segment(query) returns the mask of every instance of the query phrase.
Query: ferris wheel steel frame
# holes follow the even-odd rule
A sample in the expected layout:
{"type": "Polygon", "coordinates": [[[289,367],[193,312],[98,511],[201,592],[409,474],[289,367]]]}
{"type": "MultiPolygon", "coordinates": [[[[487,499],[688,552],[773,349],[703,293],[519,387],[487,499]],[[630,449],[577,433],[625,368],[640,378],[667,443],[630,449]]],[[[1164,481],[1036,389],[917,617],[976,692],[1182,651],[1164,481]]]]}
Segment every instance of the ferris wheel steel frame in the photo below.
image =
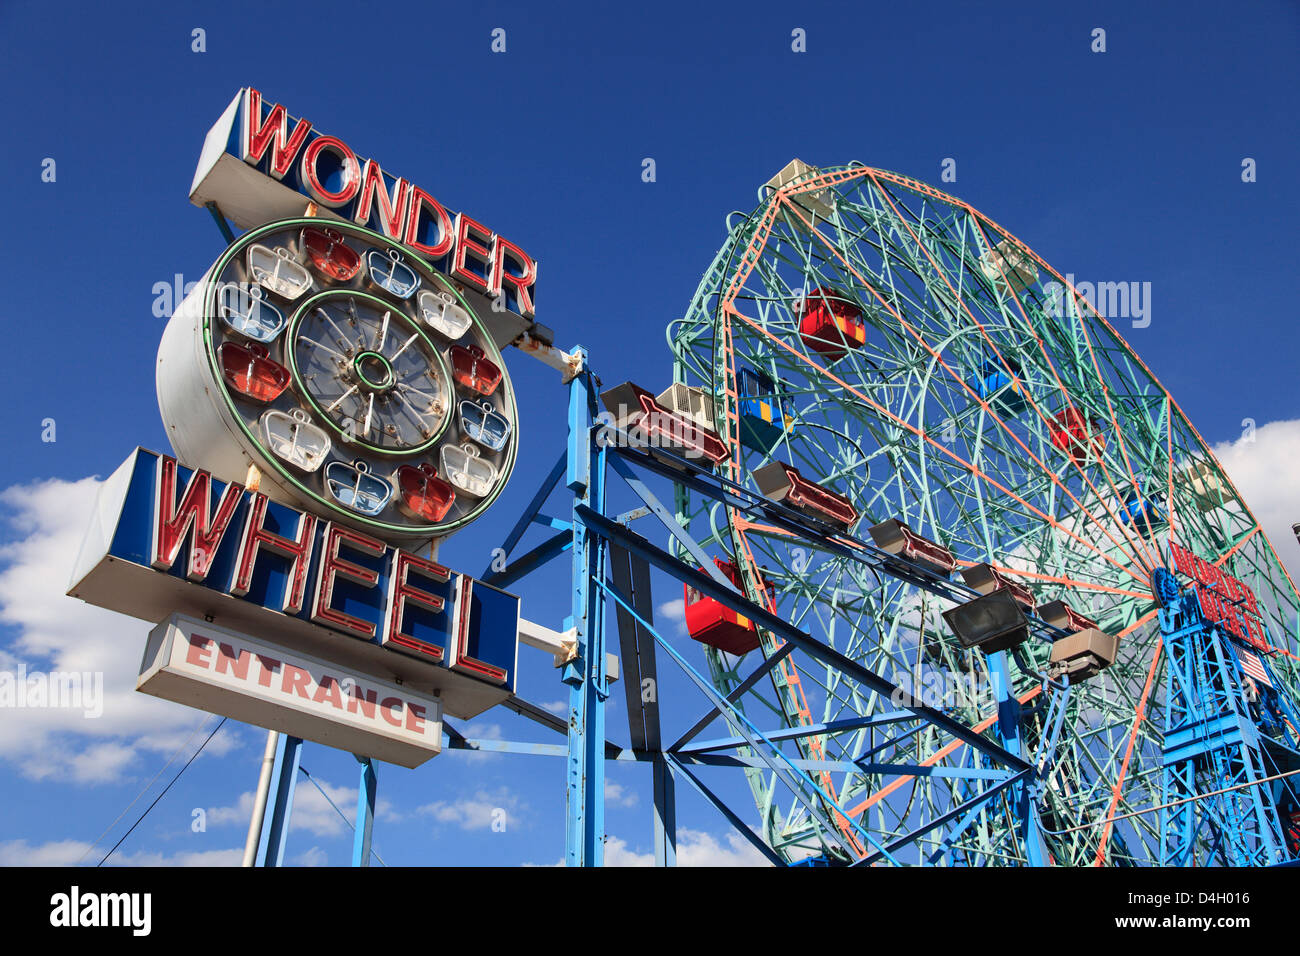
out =
{"type": "MultiPolygon", "coordinates": [[[[1067,862],[1122,863],[1156,859],[1159,831],[1148,815],[1122,803],[1125,793],[1154,792],[1160,772],[1158,731],[1150,718],[1159,711],[1161,647],[1149,577],[1165,560],[1151,525],[1117,520],[1123,491],[1150,492],[1143,479],[1158,465],[1170,531],[1201,545],[1211,541],[1216,567],[1235,557],[1234,570],[1271,602],[1273,643],[1288,689],[1298,686],[1292,619],[1300,630],[1300,606],[1293,584],[1257,522],[1173,399],[1103,317],[1025,245],[968,205],[907,177],[857,165],[807,176],[776,189],[738,226],[731,226],[727,242],[702,280],[689,316],[668,328],[676,358],[674,381],[697,385],[714,395],[716,420],[734,455],[724,466],[732,477],[743,476],[736,340],[747,339],[746,359],[775,380],[798,361],[813,366],[827,393],[850,396],[914,442],[919,466],[902,456],[885,459],[899,486],[911,484],[919,511],[898,515],[918,526],[944,527],[934,516],[934,501],[960,497],[925,466],[925,454],[967,469],[978,492],[995,487],[1003,500],[978,498],[978,515],[986,529],[994,507],[1033,517],[1061,558],[1060,536],[1095,554],[1112,577],[1064,574],[1048,560],[1016,568],[996,558],[1023,546],[1033,534],[982,541],[985,560],[1023,582],[1111,595],[1117,603],[1106,624],[1123,638],[1116,674],[1128,673],[1125,705],[1108,704],[1112,715],[1126,711],[1128,719],[1089,732],[1090,743],[1074,747],[1071,785],[1084,799],[1052,800],[1098,823],[1099,839],[1077,827],[1061,827],[1067,862]],[[815,283],[851,289],[879,310],[921,361],[891,368],[871,363],[878,379],[893,370],[914,381],[919,404],[938,395],[937,378],[968,402],[964,410],[944,408],[954,433],[963,417],[975,420],[970,432],[981,437],[989,426],[1043,473],[1038,488],[1013,483],[955,452],[948,433],[938,439],[930,415],[913,420],[854,383],[867,378],[853,349],[835,363],[819,364],[799,349],[784,307],[815,283]],[[1037,295],[998,295],[994,284],[973,291],[952,281],[939,259],[955,252],[958,264],[993,248],[1000,237],[1057,281],[1067,315],[1053,322],[1037,295]],[[981,396],[944,351],[953,341],[927,342],[935,313],[968,319],[968,330],[1015,383],[1037,434],[1022,438],[1008,423],[1007,386],[981,396]],[[1047,464],[1045,397],[1062,398],[1069,413],[1110,422],[1112,445],[1093,457],[1103,473],[1091,476],[1070,457],[1082,481],[1071,487],[1069,463],[1059,473],[1047,464]],[[1221,494],[1215,522],[1192,503],[1178,479],[1188,464],[1211,470],[1221,494]],[[1046,359],[1046,381],[1035,381],[997,334],[1012,327],[1046,359]],[[877,245],[881,257],[875,269],[830,238],[885,236],[884,222],[898,246],[877,245]],[[1088,538],[1086,524],[1062,521],[1057,507],[1040,508],[1043,487],[1087,516],[1100,533],[1088,538]],[[1066,337],[1079,360],[1073,365],[1051,362],[1048,345],[1058,350],[1066,337]],[[957,239],[926,200],[949,211],[961,230],[957,239]],[[890,190],[922,197],[921,212],[914,212],[890,190]],[[850,201],[827,193],[854,182],[860,186],[850,201]],[[782,281],[781,266],[791,264],[803,288],[782,281]],[[981,299],[997,304],[993,314],[976,315],[981,299]],[[921,292],[903,285],[898,275],[920,280],[921,292]],[[759,359],[776,355],[777,366],[760,367],[759,359]],[[823,244],[816,268],[808,250],[823,244]]],[[[685,489],[678,497],[678,520],[708,528],[701,539],[737,556],[750,597],[763,595],[749,541],[767,530],[734,511],[720,527],[714,505],[694,509],[685,489]]],[[[791,671],[774,688],[789,724],[813,725],[800,674],[791,671]]],[[[821,476],[844,478],[847,435],[835,454],[823,448],[821,476]]],[[[708,652],[712,678],[725,690],[738,682],[719,653],[708,652]]],[[[769,396],[774,402],[808,397],[793,390],[769,396]]],[[[884,797],[872,794],[852,808],[859,813],[884,797]]],[[[766,800],[763,785],[750,775],[759,806],[766,800]]],[[[992,655],[989,667],[1005,678],[1005,662],[992,655]]],[[[780,573],[764,565],[763,575],[781,587],[780,573]]]]}
{"type": "MultiPolygon", "coordinates": [[[[742,473],[734,345],[746,328],[788,355],[794,350],[764,329],[762,317],[746,316],[737,305],[745,286],[730,269],[757,270],[763,243],[782,218],[804,216],[796,197],[859,179],[880,179],[950,203],[952,198],[897,174],[853,166],[778,188],[740,228],[700,284],[732,296],[717,307],[729,365],[716,399],[733,456],[717,470],[641,443],[600,419],[596,378],[580,346],[576,373],[566,375],[568,442],[502,545],[508,563],[487,568],[480,579],[506,588],[568,553],[571,592],[568,654],[556,662],[570,699],[564,717],[517,696],[502,705],[556,736],[545,742],[471,738],[445,721],[446,749],[557,757],[566,761],[566,863],[598,866],[604,861],[604,783],[607,763],[651,765],[655,863],[675,864],[677,786],[688,786],[764,858],[775,864],[1126,864],[1151,860],[1164,832],[1156,807],[1162,651],[1160,630],[1122,646],[1116,667],[1129,675],[1125,719],[1093,727],[1078,718],[1098,700],[1092,685],[1047,679],[1042,673],[1050,642],[1066,633],[1030,615],[1030,640],[1015,653],[969,654],[970,671],[995,691],[981,706],[937,707],[899,684],[865,635],[846,641],[814,614],[789,615],[762,586],[751,551],[736,585],[713,564],[713,552],[743,553],[746,538],[764,535],[835,562],[853,587],[836,593],[848,610],[915,597],[924,623],[929,610],[970,601],[978,592],[958,581],[886,554],[854,529],[834,533],[756,491],[742,473]],[[730,660],[706,647],[704,672],[654,620],[651,570],[751,619],[763,637],[761,654],[730,660]],[[701,711],[669,742],[658,696],[641,693],[647,678],[657,688],[664,656],[699,695],[701,711]],[[605,704],[613,690],[605,659],[617,638],[631,746],[608,740],[605,704]],[[707,775],[738,770],[758,804],[739,807],[707,775]],[[814,714],[805,681],[852,701],[843,713],[814,714]],[[628,512],[609,513],[615,490],[639,503],[628,512]],[[539,543],[524,544],[534,525],[546,530],[539,543]],[[672,501],[664,502],[651,484],[672,488],[672,501]],[[1142,791],[1142,806],[1125,796],[1142,791]]],[[[1102,555],[1108,577],[1068,575],[1049,563],[1034,571],[1005,560],[993,566],[1033,585],[1076,588],[1119,600],[1109,625],[1127,638],[1158,618],[1149,574],[1164,564],[1155,536],[1119,524],[1090,540],[1086,523],[1065,521],[1031,503],[1042,490],[1116,514],[1098,486],[1115,494],[1152,449],[1130,448],[1119,430],[1117,469],[1072,488],[1046,466],[1041,420],[1037,437],[1016,440],[1047,475],[1037,491],[995,473],[980,472],[1059,536],[1102,555]]],[[[1212,463],[1207,447],[1166,392],[1146,423],[1161,438],[1169,527],[1213,527],[1222,540],[1216,564],[1275,553],[1226,475],[1220,496],[1239,507],[1210,519],[1175,499],[1175,431],[1186,428],[1212,463]]],[[[857,449],[890,466],[890,488],[913,488],[928,508],[916,526],[934,525],[934,503],[960,494],[905,457],[857,449]]],[[[277,758],[277,799],[262,855],[282,860],[299,746],[289,739],[277,758]]],[[[1091,342],[1083,317],[1110,326],[1073,293],[1069,302],[1081,349],[1097,372],[1119,354],[1136,391],[1144,366],[1128,348],[1091,342]]],[[[946,417],[1008,431],[1005,386],[946,417]]],[[[372,766],[362,764],[354,862],[368,859],[376,782],[372,766]]],[[[920,347],[906,379],[925,396],[938,375],[963,381],[939,350],[920,347]]],[[[678,383],[698,373],[689,352],[712,349],[699,326],[689,335],[670,325],[678,383]]],[[[895,415],[890,425],[921,454],[957,459],[928,429],[895,415]]],[[[1297,687],[1296,636],[1285,629],[1273,634],[1276,671],[1289,688],[1297,687]]],[[[842,478],[864,463],[849,454],[844,438],[819,478],[842,478]]],[[[842,373],[822,370],[850,400],[829,392],[818,401],[874,401],[842,373]]],[[[950,666],[958,655],[946,638],[937,645],[938,659],[950,666]]],[[[1007,502],[980,498],[978,514],[996,514],[1007,502]]],[[[935,297],[963,309],[962,286],[935,297]]],[[[1009,372],[1011,366],[974,315],[970,316],[1009,372]]],[[[897,329],[927,344],[900,312],[897,329]]],[[[1290,611],[1300,629],[1300,603],[1291,587],[1290,611]]],[[[900,640],[897,616],[884,639],[900,640]]],[[[920,669],[925,635],[913,646],[920,669]]],[[[1108,403],[1087,412],[1117,414],[1108,403]]],[[[891,284],[895,304],[907,297],[891,284]]]]}

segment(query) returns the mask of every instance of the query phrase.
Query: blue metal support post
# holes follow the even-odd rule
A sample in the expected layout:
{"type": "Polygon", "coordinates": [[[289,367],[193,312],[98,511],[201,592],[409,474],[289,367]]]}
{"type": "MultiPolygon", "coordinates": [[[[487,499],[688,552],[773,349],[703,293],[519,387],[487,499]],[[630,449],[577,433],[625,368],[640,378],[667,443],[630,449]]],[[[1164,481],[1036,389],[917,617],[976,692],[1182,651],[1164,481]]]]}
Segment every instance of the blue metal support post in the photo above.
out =
{"type": "Polygon", "coordinates": [[[585,506],[602,515],[605,507],[605,450],[595,443],[592,422],[596,413],[595,385],[590,370],[586,368],[586,351],[580,347],[574,350],[583,363],[583,370],[570,384],[566,485],[573,494],[572,547],[572,619],[565,624],[576,631],[577,656],[565,665],[562,678],[570,687],[566,792],[566,864],[570,866],[599,866],[603,864],[605,751],[605,701],[608,696],[603,589],[594,583],[604,580],[607,542],[579,517],[578,506],[585,506]]]}
{"type": "Polygon", "coordinates": [[[274,767],[270,789],[270,818],[263,828],[255,865],[265,867],[280,867],[283,862],[301,756],[301,739],[281,733],[277,747],[274,767]]]}
{"type": "Polygon", "coordinates": [[[664,758],[660,757],[653,761],[653,778],[654,800],[653,809],[655,866],[676,866],[675,782],[673,778],[671,769],[664,758]]]}
{"type": "Polygon", "coordinates": [[[368,867],[370,863],[372,835],[377,786],[377,775],[371,758],[356,757],[361,765],[358,799],[354,832],[354,840],[352,862],[352,867],[368,867]]]}

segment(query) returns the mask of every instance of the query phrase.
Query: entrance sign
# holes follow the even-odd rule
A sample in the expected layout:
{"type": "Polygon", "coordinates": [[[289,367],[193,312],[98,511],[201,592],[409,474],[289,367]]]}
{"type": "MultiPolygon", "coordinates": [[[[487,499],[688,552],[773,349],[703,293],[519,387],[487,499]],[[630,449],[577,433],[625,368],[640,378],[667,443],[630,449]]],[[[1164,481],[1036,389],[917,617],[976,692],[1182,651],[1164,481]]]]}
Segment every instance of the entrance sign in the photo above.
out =
{"type": "Polygon", "coordinates": [[[291,648],[182,615],[174,615],[150,632],[136,688],[144,693],[312,741],[413,769],[440,752],[442,728],[440,699],[388,681],[311,657],[291,648]]]}
{"type": "Polygon", "coordinates": [[[93,604],[153,622],[181,613],[264,638],[271,635],[284,648],[385,680],[399,679],[413,693],[439,697],[448,715],[468,719],[512,696],[516,682],[519,617],[519,598],[353,529],[300,511],[150,451],[137,449],[101,487],[93,521],[76,564],[70,594],[93,604]]]}

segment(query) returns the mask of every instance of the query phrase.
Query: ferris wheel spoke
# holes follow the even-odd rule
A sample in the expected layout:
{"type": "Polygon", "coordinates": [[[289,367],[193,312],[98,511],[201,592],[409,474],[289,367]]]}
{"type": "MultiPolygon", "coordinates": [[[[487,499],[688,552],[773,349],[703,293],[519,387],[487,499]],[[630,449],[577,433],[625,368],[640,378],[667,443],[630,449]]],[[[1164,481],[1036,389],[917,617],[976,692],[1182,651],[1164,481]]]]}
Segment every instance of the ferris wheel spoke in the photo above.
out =
{"type": "MultiPolygon", "coordinates": [[[[1137,502],[1144,505],[1148,491],[1139,481],[1133,468],[1126,441],[1108,389],[1103,388],[1102,392],[1119,447],[1137,502]]],[[[1099,381],[1104,381],[1089,332],[1087,323],[1081,321],[1079,326],[1091,357],[1093,366],[1099,381]]],[[[1076,303],[1078,309],[1078,294],[1072,290],[1076,303]]]]}
{"type": "MultiPolygon", "coordinates": [[[[1027,446],[1024,446],[1023,442],[1020,442],[1017,436],[1015,436],[1005,422],[1003,422],[1001,418],[994,413],[991,412],[991,409],[988,409],[990,413],[1007,434],[1024,447],[1024,449],[1045,472],[1050,475],[1055,479],[1055,477],[1045,465],[1034,456],[1029,450],[1027,446]]],[[[908,329],[917,339],[923,347],[930,351],[942,363],[942,359],[938,357],[937,353],[934,353],[932,349],[926,344],[924,340],[916,330],[912,328],[910,324],[906,322],[902,319],[902,316],[895,313],[894,315],[895,319],[899,322],[899,324],[908,329]]],[[[948,367],[946,363],[943,363],[945,368],[949,373],[952,378],[960,385],[965,388],[966,388],[969,393],[978,400],[978,397],[970,387],[949,367],[948,367]]],[[[883,297],[880,297],[878,292],[872,289],[873,294],[875,294],[880,300],[882,304],[889,308],[888,303],[884,301],[883,297]]],[[[832,249],[833,253],[838,256],[840,255],[837,250],[832,249]]],[[[870,288],[870,284],[865,282],[865,280],[862,280],[864,285],[870,288]]],[[[1069,494],[1068,489],[1066,489],[1062,483],[1062,489],[1066,491],[1067,494],[1069,494]]],[[[740,317],[746,321],[752,321],[743,316],[740,317]]],[[[914,232],[913,237],[918,243],[920,245],[919,239],[916,239],[914,232]]],[[[1137,561],[1136,554],[1132,555],[1132,556],[1135,561],[1137,561]]],[[[933,262],[933,260],[931,257],[931,263],[937,267],[937,264],[933,262]]],[[[1114,541],[1113,535],[1109,535],[1109,531],[1107,529],[1107,533],[1114,541]]],[[[1098,521],[1097,523],[1100,527],[1102,523],[1098,521]]],[[[861,280],[862,278],[859,274],[858,278],[861,280]]],[[[987,410],[987,402],[984,404],[987,410]]],[[[823,242],[825,242],[825,237],[823,237],[823,242]]],[[[1142,564],[1139,560],[1137,563],[1142,564]]],[[[927,252],[927,256],[929,255],[927,252]]],[[[910,232],[910,226],[909,229],[910,232]]],[[[1077,498],[1076,501],[1077,504],[1077,498]]]]}
{"type": "MultiPolygon", "coordinates": [[[[1059,389],[1066,400],[1068,408],[1072,413],[1079,414],[1074,402],[1071,390],[1062,382],[1041,338],[1033,331],[1033,327],[1021,302],[1017,297],[1016,302],[1022,318],[1034,337],[1057,383],[1059,389]]],[[[1124,525],[1109,507],[1103,504],[1112,520],[1119,524],[1123,532],[1136,546],[1142,550],[1147,559],[1148,566],[1153,566],[1157,563],[1146,547],[1140,535],[1134,536],[1129,534],[1124,525]]],[[[1114,414],[1114,410],[1109,404],[1109,393],[1106,389],[1106,383],[1100,372],[1100,367],[1096,363],[1094,355],[1094,368],[1097,374],[1098,382],[1107,398],[1108,408],[1117,436],[1122,431],[1114,414]]],[[[1105,454],[1098,454],[1095,459],[1102,465],[1103,471],[1111,491],[1117,498],[1123,498],[1116,483],[1111,477],[1106,465],[1105,454]]],[[[1073,304],[1080,331],[1084,334],[1085,342],[1090,342],[1087,337],[1084,315],[1076,299],[1073,304]]],[[[986,247],[992,248],[992,244],[989,240],[978,217],[973,215],[973,209],[970,221],[980,233],[986,247]]],[[[1076,462],[1081,474],[1090,487],[1094,487],[1083,471],[1081,466],[1076,462]]],[[[1031,403],[1037,408],[1032,396],[1028,396],[1031,403]]],[[[999,358],[1006,367],[1006,362],[999,354],[999,358]]],[[[1040,413],[1040,417],[1046,422],[1046,416],[1040,413]]],[[[1132,476],[1132,468],[1129,475],[1132,476]]]]}
{"type": "Polygon", "coordinates": [[[334,401],[326,407],[326,412],[330,413],[334,412],[343,401],[358,390],[358,386],[354,384],[346,390],[334,401]]]}
{"type": "MultiPolygon", "coordinates": [[[[955,382],[962,387],[986,409],[988,413],[1003,430],[1007,436],[1023,448],[1033,462],[1060,484],[1061,489],[1074,500],[1076,505],[1082,509],[1082,504],[1078,501],[1037,456],[1014,434],[1009,425],[993,410],[986,400],[980,398],[973,388],[945,362],[936,353],[936,357],[955,382]]],[[[926,256],[932,268],[941,275],[950,292],[956,294],[947,275],[935,260],[919,237],[905,222],[905,227],[914,243],[926,256]]],[[[958,303],[979,329],[1004,365],[1010,373],[1011,367],[997,350],[981,324],[965,305],[963,301],[958,298],[958,303]]],[[[916,335],[921,344],[928,349],[929,347],[920,336],[899,314],[897,320],[916,335]]],[[[1027,399],[1041,419],[1046,423],[1048,418],[1038,407],[1031,396],[1026,395],[1027,399]]],[[[1136,548],[1130,557],[1149,573],[1150,565],[1138,558],[1136,548]]],[[[1114,537],[1100,520],[1095,516],[1089,515],[1095,523],[1114,541],[1114,537]]],[[[886,193],[884,197],[896,214],[898,208],[886,193]]]]}
{"type": "MultiPolygon", "coordinates": [[[[987,474],[946,447],[940,444],[902,418],[881,407],[846,382],[836,378],[837,383],[850,392],[862,398],[865,402],[890,419],[970,471],[972,475],[982,478],[988,481],[1009,497],[1027,507],[1035,516],[1043,519],[1055,526],[1062,526],[1055,518],[1038,509],[1003,485],[991,479],[987,474]]],[[[1133,576],[1135,580],[1145,584],[1145,578],[1119,564],[1090,543],[1085,541],[1076,534],[1067,531],[1073,538],[1100,556],[1133,576]]],[[[787,347],[784,343],[777,343],[787,347]]]]}
{"type": "Polygon", "coordinates": [[[346,361],[346,357],[341,353],[319,341],[304,335],[300,335],[299,340],[306,343],[320,350],[333,356],[340,361],[346,361]]]}
{"type": "MultiPolygon", "coordinates": [[[[1154,565],[1152,557],[1139,536],[1131,535],[1115,512],[1098,493],[1098,500],[1113,524],[1118,525],[1122,533],[1133,548],[1132,557],[1148,571],[1154,565]],[[1147,560],[1139,560],[1137,554],[1140,549],[1147,560]]],[[[1021,318],[1037,344],[1070,411],[1075,414],[1080,414],[1075,406],[1072,392],[1062,381],[1040,337],[1035,333],[1022,304],[1017,297],[1016,302],[1021,318]]],[[[1001,353],[984,328],[972,315],[972,319],[1004,368],[1012,372],[1012,366],[1001,353]]],[[[1039,420],[1050,428],[1052,424],[1047,413],[1042,410],[1031,392],[1027,390],[1024,397],[1038,416],[1039,420]]],[[[1118,498],[1122,497],[1119,490],[1106,467],[1104,454],[1097,454],[1095,459],[1101,465],[1111,492],[1118,498]]],[[[979,232],[980,237],[987,249],[993,246],[978,219],[968,207],[969,220],[979,232]]],[[[1074,460],[1074,456],[1067,456],[1089,488],[1096,494],[1097,490],[1083,467],[1083,463],[1074,460]]]]}

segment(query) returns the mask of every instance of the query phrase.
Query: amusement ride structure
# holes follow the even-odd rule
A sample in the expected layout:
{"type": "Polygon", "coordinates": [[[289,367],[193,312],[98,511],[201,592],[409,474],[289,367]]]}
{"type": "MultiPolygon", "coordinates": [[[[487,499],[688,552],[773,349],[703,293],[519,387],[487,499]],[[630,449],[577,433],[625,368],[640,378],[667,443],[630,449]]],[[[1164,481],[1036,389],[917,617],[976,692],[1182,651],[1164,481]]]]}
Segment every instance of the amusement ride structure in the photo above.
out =
{"type": "MultiPolygon", "coordinates": [[[[728,217],[728,235],[682,317],[666,326],[673,363],[654,388],[600,381],[585,349],[557,350],[526,299],[537,268],[516,247],[457,214],[451,279],[427,252],[452,248],[419,232],[421,202],[452,223],[431,198],[397,179],[385,235],[307,205],[283,188],[274,216],[250,202],[231,218],[254,224],[237,240],[206,188],[266,205],[267,189],[245,165],[270,162],[277,181],[305,148],[301,191],[336,206],[357,192],[359,161],[338,139],[289,135],[287,114],[245,89],[213,130],[192,198],[209,207],[231,245],[169,323],[158,358],[159,403],[179,460],[159,458],[159,525],[145,558],[112,550],[73,593],[155,621],[175,602],[214,621],[185,588],[234,568],[217,613],[249,628],[280,620],[298,641],[419,692],[447,748],[553,755],[567,761],[566,862],[586,866],[603,862],[605,764],[615,760],[651,765],[656,862],[676,861],[676,788],[691,787],[774,865],[1276,865],[1300,861],[1300,597],[1259,524],[1181,408],[1104,317],[1021,241],[962,201],[907,177],[858,164],[819,169],[795,160],[761,188],[757,207],[728,217]],[[501,348],[508,343],[555,366],[565,385],[569,443],[477,582],[435,564],[438,540],[472,521],[496,500],[515,466],[517,410],[501,348]],[[570,562],[572,611],[559,632],[487,608],[517,587],[527,612],[529,574],[555,559],[570,562]],[[570,697],[565,717],[529,702],[514,685],[513,650],[491,644],[518,620],[518,640],[553,654],[570,697]],[[501,705],[558,735],[550,743],[469,739],[442,715],[470,716],[501,705]],[[700,701],[698,719],[677,724],[690,702],[675,699],[670,727],[659,695],[663,667],[677,668],[700,701]],[[681,595],[690,642],[655,624],[653,584],[681,595]],[[629,746],[608,740],[605,705],[617,676],[627,709],[629,746]],[[153,603],[118,606],[123,560],[153,603]],[[517,321],[492,314],[504,278],[516,286],[517,321]],[[450,620],[422,632],[403,615],[412,607],[450,620]],[[717,771],[740,775],[725,798],[705,778],[717,771]],[[466,248],[486,265],[480,276],[466,269],[466,248]],[[267,493],[307,510],[277,512],[267,493]],[[258,553],[280,563],[254,577],[258,553]],[[319,623],[348,635],[321,643],[319,623]],[[224,522],[247,529],[223,544],[224,522]]],[[[271,732],[247,861],[282,862],[302,738],[271,732]]],[[[354,863],[368,866],[377,776],[368,753],[362,761],[354,863]]],[[[384,199],[385,175],[366,160],[361,196],[384,199]]],[[[400,751],[413,767],[440,747],[412,737],[400,751]]]]}
{"type": "Polygon", "coordinates": [[[553,551],[573,548],[575,648],[565,679],[571,683],[569,862],[598,863],[603,725],[603,605],[615,609],[632,741],[630,753],[605,742],[604,758],[653,762],[657,861],[672,862],[673,781],[692,785],[774,863],[992,865],[1278,865],[1300,859],[1300,742],[1295,707],[1300,599],[1264,532],[1180,407],[1103,316],[1019,240],[960,200],[898,174],[859,165],[819,170],[794,161],[764,187],[755,210],[729,217],[729,234],[682,319],[668,325],[674,382],[658,395],[629,382],[600,393],[585,371],[572,384],[570,446],[516,531],[536,519],[549,487],[566,484],[575,496],[569,526],[489,580],[508,585],[553,551]],[[666,744],[657,705],[637,696],[645,678],[656,675],[656,651],[686,671],[709,705],[703,717],[666,744]],[[704,674],[653,623],[649,567],[683,581],[686,624],[708,660],[704,674]],[[746,776],[759,816],[730,807],[699,778],[701,765],[736,767],[746,776]],[[609,480],[628,486],[644,507],[617,517],[604,513],[609,480]],[[650,490],[649,476],[672,483],[673,509],[650,490]]]}

